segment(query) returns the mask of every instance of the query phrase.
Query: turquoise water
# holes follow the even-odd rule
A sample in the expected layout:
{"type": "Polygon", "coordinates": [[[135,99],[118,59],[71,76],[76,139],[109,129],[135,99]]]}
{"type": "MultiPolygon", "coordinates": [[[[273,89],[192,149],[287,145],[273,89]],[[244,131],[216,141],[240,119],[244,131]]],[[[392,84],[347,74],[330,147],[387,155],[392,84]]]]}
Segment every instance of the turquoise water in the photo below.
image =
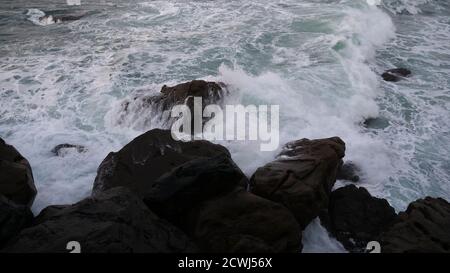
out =
{"type": "MultiPolygon", "coordinates": [[[[233,94],[227,100],[231,103],[280,105],[280,131],[281,143],[304,137],[313,138],[339,136],[347,142],[347,157],[362,168],[362,184],[373,194],[385,198],[398,210],[403,210],[410,201],[428,195],[450,198],[449,119],[450,87],[450,8],[447,1],[384,1],[378,6],[372,6],[361,0],[297,0],[275,1],[264,0],[170,1],[82,1],[82,6],[67,6],[65,1],[31,1],[3,0],[0,5],[0,135],[18,148],[31,162],[39,193],[33,208],[36,213],[48,205],[74,202],[89,195],[98,166],[108,152],[117,150],[136,136],[149,129],[161,126],[148,110],[132,104],[133,113],[126,115],[120,112],[122,102],[139,94],[157,93],[164,84],[170,85],[198,78],[226,82],[233,94]],[[41,25],[32,14],[49,13],[56,10],[86,15],[82,20],[66,23],[41,25]],[[413,70],[413,77],[395,84],[382,82],[379,76],[385,69],[403,66],[413,70]],[[86,145],[88,152],[81,154],[75,153],[55,158],[50,151],[55,145],[66,142],[86,145]],[[389,122],[387,128],[367,129],[360,124],[369,117],[381,117],[389,122]]],[[[258,143],[225,142],[237,164],[249,175],[258,167],[273,159],[277,152],[260,152],[258,143]]],[[[316,222],[308,231],[308,245],[325,244],[323,251],[343,251],[325,236],[316,222]]]]}

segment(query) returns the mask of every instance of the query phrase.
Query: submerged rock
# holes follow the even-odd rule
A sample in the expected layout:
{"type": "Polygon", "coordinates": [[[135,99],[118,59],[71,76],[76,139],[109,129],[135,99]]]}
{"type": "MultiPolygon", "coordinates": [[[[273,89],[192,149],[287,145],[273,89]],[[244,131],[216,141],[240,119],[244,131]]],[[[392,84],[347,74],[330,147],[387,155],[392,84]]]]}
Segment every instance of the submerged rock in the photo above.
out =
{"type": "Polygon", "coordinates": [[[410,204],[405,212],[401,212],[398,216],[395,222],[382,236],[381,242],[382,252],[389,253],[442,253],[440,252],[450,253],[450,205],[445,199],[426,197],[427,198],[418,200],[410,204]]]}
{"type": "Polygon", "coordinates": [[[397,68],[395,69],[391,69],[386,71],[382,74],[382,78],[386,81],[395,82],[399,81],[403,78],[409,76],[411,73],[411,71],[405,68],[397,68]]]}
{"type": "Polygon", "coordinates": [[[337,189],[331,193],[328,207],[328,211],[321,214],[321,222],[334,237],[341,242],[346,249],[352,252],[364,252],[368,242],[379,240],[380,233],[386,230],[395,219],[396,215],[395,211],[386,200],[372,197],[368,191],[362,187],[359,188],[353,185],[350,185],[345,187],[337,189]]]}
{"type": "Polygon", "coordinates": [[[176,141],[173,139],[169,130],[154,129],[139,136],[124,147],[120,151],[110,153],[99,166],[92,193],[94,195],[106,190],[119,186],[124,186],[141,195],[151,188],[154,182],[164,174],[185,163],[194,159],[201,158],[210,158],[219,155],[224,155],[230,157],[228,150],[223,146],[211,143],[207,141],[196,141],[188,142],[176,141]]]}
{"type": "Polygon", "coordinates": [[[320,211],[328,206],[328,201],[329,195],[336,180],[337,173],[339,168],[342,164],[342,159],[345,154],[345,143],[338,137],[314,140],[304,139],[286,144],[283,150],[276,160],[260,168],[255,172],[250,181],[251,192],[262,197],[282,204],[290,210],[294,215],[303,229],[315,218],[319,215],[320,211]]]}
{"type": "Polygon", "coordinates": [[[13,146],[6,144],[4,140],[0,138],[0,195],[3,195],[10,200],[17,204],[31,207],[37,192],[34,181],[30,164],[13,146]]]}
{"type": "Polygon", "coordinates": [[[87,151],[87,150],[84,146],[65,143],[66,144],[60,144],[54,147],[51,151],[54,155],[58,156],[63,157],[72,151],[75,151],[79,153],[83,153],[87,151]]]}
{"type": "Polygon", "coordinates": [[[24,228],[30,225],[33,219],[33,215],[29,207],[22,205],[18,205],[8,199],[2,195],[0,195],[0,247],[9,240],[17,234],[24,228]]]}
{"type": "Polygon", "coordinates": [[[376,118],[369,118],[364,121],[364,125],[366,128],[375,129],[384,129],[390,126],[390,123],[388,119],[382,117],[378,117],[376,118]]]}
{"type": "Polygon", "coordinates": [[[343,164],[338,170],[337,176],[336,179],[339,180],[344,180],[353,182],[357,183],[360,179],[360,178],[358,174],[360,171],[359,167],[354,163],[350,161],[348,161],[343,164]]]}
{"type": "Polygon", "coordinates": [[[75,241],[80,243],[82,253],[134,253],[138,252],[153,253],[171,253],[196,252],[197,248],[188,237],[176,227],[152,213],[139,198],[124,188],[116,188],[99,194],[95,197],[85,199],[75,204],[66,206],[50,206],[43,210],[35,220],[32,227],[22,230],[19,235],[8,243],[3,252],[36,253],[61,252],[70,252],[66,248],[68,242],[75,241]]]}

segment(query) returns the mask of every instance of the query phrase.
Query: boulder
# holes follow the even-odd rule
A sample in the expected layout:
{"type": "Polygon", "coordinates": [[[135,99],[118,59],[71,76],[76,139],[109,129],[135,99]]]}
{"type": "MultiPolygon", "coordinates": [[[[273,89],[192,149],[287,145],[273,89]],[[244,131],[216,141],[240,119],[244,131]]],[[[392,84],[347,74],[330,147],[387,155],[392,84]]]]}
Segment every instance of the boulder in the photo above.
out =
{"type": "Polygon", "coordinates": [[[344,180],[353,182],[357,183],[360,179],[360,178],[358,174],[360,171],[359,167],[354,163],[350,161],[349,161],[347,162],[346,162],[341,166],[340,167],[337,174],[337,180],[344,180]]]}
{"type": "Polygon", "coordinates": [[[293,215],[281,205],[261,198],[245,191],[244,187],[249,181],[228,155],[219,155],[212,158],[201,158],[190,161],[180,166],[156,180],[152,187],[144,196],[144,201],[149,207],[153,211],[161,217],[167,219],[190,235],[205,252],[233,253],[248,252],[288,252],[301,251],[301,231],[293,215]]]}
{"type": "Polygon", "coordinates": [[[187,236],[176,227],[152,213],[138,197],[125,188],[120,187],[100,193],[96,196],[85,199],[75,204],[66,206],[50,206],[43,210],[35,220],[32,227],[22,230],[19,235],[12,239],[2,251],[4,252],[39,253],[69,252],[66,245],[73,240],[80,244],[82,253],[173,253],[194,252],[198,249],[187,236]]]}
{"type": "Polygon", "coordinates": [[[235,190],[218,198],[212,199],[200,205],[197,209],[190,213],[190,234],[204,251],[218,253],[263,253],[300,252],[302,248],[301,241],[301,230],[295,218],[284,206],[259,197],[246,191],[238,186],[235,190]]]}
{"type": "Polygon", "coordinates": [[[382,252],[389,253],[450,253],[450,205],[445,199],[426,197],[427,198],[418,200],[410,204],[405,212],[401,212],[398,216],[395,222],[386,232],[382,234],[381,242],[382,252]]]}
{"type": "Polygon", "coordinates": [[[13,146],[6,144],[4,140],[0,138],[0,194],[15,203],[21,205],[31,206],[37,193],[36,186],[35,188],[31,167],[29,163],[13,146]]]}
{"type": "MultiPolygon", "coordinates": [[[[135,124],[137,119],[140,127],[147,128],[156,120],[161,124],[167,127],[171,126],[173,120],[170,116],[170,112],[173,106],[183,104],[188,105],[193,115],[193,97],[202,97],[202,109],[211,104],[218,104],[222,103],[224,96],[229,93],[224,83],[209,82],[201,80],[196,80],[184,83],[171,87],[164,85],[158,95],[146,95],[136,96],[130,100],[126,100],[122,103],[117,122],[119,125],[123,123],[130,123],[135,124]]],[[[204,123],[208,120],[204,118],[204,123]]]]}
{"type": "Polygon", "coordinates": [[[24,228],[30,225],[33,219],[33,215],[29,207],[24,205],[18,205],[12,202],[2,195],[0,195],[0,247],[10,239],[20,232],[24,228]]]}
{"type": "Polygon", "coordinates": [[[399,81],[403,78],[409,76],[411,73],[411,71],[405,68],[397,68],[395,69],[391,69],[386,71],[382,74],[382,78],[386,81],[395,82],[399,81]]]}
{"type": "Polygon", "coordinates": [[[190,161],[165,174],[153,183],[152,187],[145,193],[144,200],[150,209],[162,217],[182,227],[186,227],[188,214],[200,204],[205,201],[227,193],[239,186],[247,184],[247,178],[231,159],[228,155],[223,154],[212,158],[201,158],[190,161]]]}
{"type": "Polygon", "coordinates": [[[228,151],[224,146],[213,144],[207,141],[196,141],[188,142],[176,141],[173,139],[169,130],[154,129],[136,138],[119,151],[110,153],[99,166],[97,176],[94,183],[92,194],[94,195],[105,190],[119,186],[123,186],[128,188],[140,195],[152,187],[154,181],[164,174],[185,163],[194,159],[201,158],[208,158],[220,155],[230,156],[228,151]]]}
{"type": "Polygon", "coordinates": [[[319,215],[320,211],[328,206],[328,199],[336,179],[337,172],[342,163],[342,159],[345,154],[345,143],[338,137],[313,140],[303,139],[286,144],[281,153],[276,160],[260,168],[255,172],[250,180],[250,184],[251,192],[262,197],[282,204],[290,210],[294,215],[303,229],[315,218],[319,215]]]}
{"type": "Polygon", "coordinates": [[[83,153],[87,151],[87,150],[84,146],[80,145],[76,145],[67,143],[63,144],[60,144],[54,147],[51,151],[55,156],[65,157],[63,156],[65,156],[72,151],[75,151],[79,153],[83,153]]]}
{"type": "Polygon", "coordinates": [[[396,215],[395,211],[385,199],[381,199],[371,196],[369,192],[363,187],[359,188],[353,185],[343,187],[331,192],[328,210],[321,215],[321,223],[336,239],[340,241],[347,250],[353,252],[364,252],[368,242],[378,240],[381,233],[386,230],[395,219],[396,215]]]}

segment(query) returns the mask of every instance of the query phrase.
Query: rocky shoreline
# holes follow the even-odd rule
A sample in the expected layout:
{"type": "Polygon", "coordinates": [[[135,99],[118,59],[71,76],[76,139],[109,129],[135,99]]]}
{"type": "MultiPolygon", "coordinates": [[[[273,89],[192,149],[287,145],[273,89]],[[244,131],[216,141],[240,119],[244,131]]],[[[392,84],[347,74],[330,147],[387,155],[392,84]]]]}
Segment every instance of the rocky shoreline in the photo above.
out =
{"type": "MultiPolygon", "coordinates": [[[[137,137],[117,152],[111,152],[99,166],[90,197],[70,205],[49,206],[34,218],[30,210],[36,193],[30,164],[17,150],[0,139],[0,252],[68,252],[66,246],[69,241],[79,241],[83,252],[132,253],[138,252],[159,253],[300,253],[302,249],[302,231],[318,216],[323,226],[350,252],[366,252],[367,243],[379,240],[382,252],[450,252],[450,204],[443,199],[427,197],[411,203],[406,211],[397,214],[386,200],[374,197],[365,189],[354,184],[333,190],[337,179],[355,182],[359,180],[357,165],[345,162],[345,142],[338,137],[323,139],[301,139],[285,144],[280,154],[271,162],[260,168],[248,179],[234,162],[228,150],[224,146],[201,140],[183,142],[174,140],[169,130],[153,129],[137,137]]],[[[164,110],[174,103],[188,100],[192,94],[200,94],[204,99],[221,100],[223,84],[195,81],[172,87],[164,87],[160,96],[151,98],[151,104],[162,102],[164,110]]],[[[52,152],[63,157],[65,148],[84,153],[86,147],[70,144],[60,144],[52,152]]]]}

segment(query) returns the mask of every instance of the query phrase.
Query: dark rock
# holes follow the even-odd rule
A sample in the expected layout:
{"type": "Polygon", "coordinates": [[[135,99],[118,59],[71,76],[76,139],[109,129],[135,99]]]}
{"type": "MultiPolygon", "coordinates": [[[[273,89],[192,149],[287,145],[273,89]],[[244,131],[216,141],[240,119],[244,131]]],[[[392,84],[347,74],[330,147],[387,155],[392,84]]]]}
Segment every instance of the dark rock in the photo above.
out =
{"type": "Polygon", "coordinates": [[[224,146],[213,144],[207,141],[196,141],[188,142],[176,141],[173,139],[169,130],[154,129],[136,138],[116,153],[110,153],[100,165],[93,187],[93,195],[111,188],[119,186],[124,186],[131,189],[136,193],[140,195],[149,190],[155,181],[164,174],[181,165],[194,159],[201,158],[210,158],[219,155],[225,155],[231,157],[228,151],[224,146]]]}
{"type": "Polygon", "coordinates": [[[57,156],[64,157],[68,152],[72,150],[77,152],[79,153],[83,153],[87,151],[87,150],[84,146],[65,143],[66,144],[60,144],[54,147],[51,151],[53,154],[57,156]]]}
{"type": "Polygon", "coordinates": [[[384,129],[390,126],[390,122],[386,118],[380,117],[376,117],[378,118],[369,118],[364,121],[364,125],[366,128],[377,129],[384,129]]]}
{"type": "Polygon", "coordinates": [[[201,158],[190,161],[180,166],[159,178],[145,194],[144,200],[151,210],[158,214],[162,218],[167,219],[181,227],[186,227],[186,218],[191,210],[204,201],[208,200],[231,191],[240,185],[247,185],[247,179],[240,169],[234,163],[229,156],[224,154],[211,158],[201,158]]]}
{"type": "Polygon", "coordinates": [[[190,161],[182,165],[158,179],[146,193],[144,199],[149,208],[163,218],[167,219],[182,229],[196,241],[204,252],[290,252],[299,251],[301,247],[301,232],[295,218],[287,209],[280,205],[256,196],[245,191],[243,185],[247,185],[247,178],[235,164],[229,156],[223,154],[210,158],[201,158],[190,161]]]}
{"type": "Polygon", "coordinates": [[[12,202],[2,195],[0,195],[0,247],[7,241],[20,232],[24,228],[30,225],[33,219],[33,215],[29,207],[22,205],[18,205],[12,202]]]}
{"type": "Polygon", "coordinates": [[[339,180],[344,180],[353,182],[357,183],[360,179],[360,178],[358,174],[360,171],[359,167],[354,163],[350,161],[346,162],[339,168],[336,179],[339,180]]]}
{"type": "Polygon", "coordinates": [[[410,204],[405,212],[400,213],[396,221],[382,236],[381,242],[382,252],[389,253],[450,253],[450,205],[445,199],[426,197],[425,199],[421,199],[410,204]]]}
{"type": "Polygon", "coordinates": [[[12,146],[5,143],[3,139],[0,138],[0,194],[17,204],[25,205],[31,207],[32,204],[37,193],[34,183],[31,167],[28,161],[12,146]]]}
{"type": "Polygon", "coordinates": [[[403,78],[409,76],[411,73],[411,71],[405,68],[398,68],[396,69],[392,69],[385,71],[382,75],[383,79],[386,81],[395,82],[399,81],[403,78]]]}
{"type": "Polygon", "coordinates": [[[386,230],[395,219],[396,215],[395,211],[386,200],[373,197],[370,194],[364,187],[357,188],[354,184],[338,189],[331,194],[327,214],[326,212],[321,215],[321,222],[334,237],[341,242],[346,249],[352,252],[364,252],[368,242],[379,240],[380,233],[386,230]]]}
{"type": "MultiPolygon", "coordinates": [[[[193,97],[202,97],[202,110],[209,104],[220,104],[228,91],[223,83],[208,82],[201,80],[196,80],[184,83],[171,87],[164,85],[158,95],[152,95],[136,96],[131,100],[127,100],[122,103],[122,108],[119,113],[118,124],[122,124],[125,120],[135,116],[135,112],[143,113],[149,117],[143,121],[144,127],[151,125],[152,120],[158,117],[159,122],[166,125],[168,127],[170,127],[173,121],[170,116],[170,112],[173,106],[183,104],[188,106],[193,114],[193,105],[194,101],[193,97]]],[[[204,122],[208,121],[205,117],[203,121],[204,122]]]]}
{"type": "Polygon", "coordinates": [[[190,214],[191,224],[190,232],[197,242],[200,247],[208,252],[223,253],[259,253],[300,252],[302,248],[301,243],[301,230],[293,215],[283,206],[247,192],[242,188],[237,187],[234,191],[215,199],[203,203],[200,207],[190,214]]]}
{"type": "Polygon", "coordinates": [[[25,229],[6,245],[2,252],[31,252],[35,253],[44,252],[70,252],[66,248],[67,242],[76,241],[81,244],[81,252],[88,253],[128,253],[143,252],[147,253],[196,252],[196,246],[177,228],[153,214],[138,197],[125,188],[116,188],[99,194],[95,197],[85,199],[73,205],[65,206],[51,206],[43,210],[36,219],[32,227],[25,229]]]}
{"type": "Polygon", "coordinates": [[[329,195],[336,180],[337,171],[342,164],[342,159],[345,154],[345,143],[338,137],[315,140],[304,139],[288,143],[276,160],[258,169],[252,177],[250,181],[250,186],[253,193],[262,197],[283,204],[294,214],[303,229],[315,218],[319,215],[320,211],[328,206],[328,201],[329,195]]]}

